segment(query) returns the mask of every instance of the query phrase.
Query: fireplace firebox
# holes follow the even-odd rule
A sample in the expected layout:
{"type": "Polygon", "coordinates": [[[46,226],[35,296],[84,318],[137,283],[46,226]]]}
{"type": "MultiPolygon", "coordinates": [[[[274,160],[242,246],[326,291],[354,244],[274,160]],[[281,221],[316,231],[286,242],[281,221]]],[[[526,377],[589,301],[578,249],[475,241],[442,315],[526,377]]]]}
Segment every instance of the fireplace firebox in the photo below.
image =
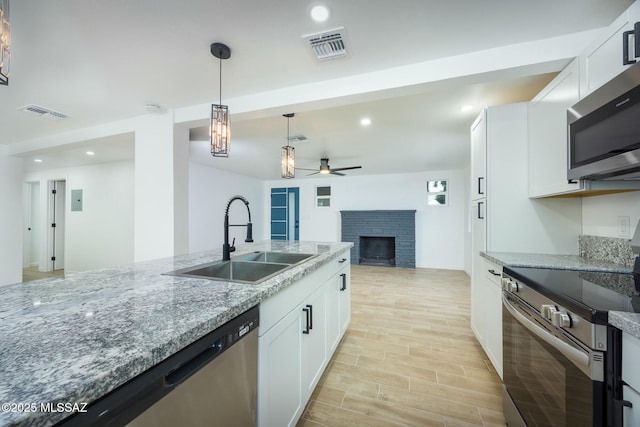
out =
{"type": "Polygon", "coordinates": [[[369,236],[360,236],[360,264],[371,265],[395,266],[395,237],[369,236]]]}

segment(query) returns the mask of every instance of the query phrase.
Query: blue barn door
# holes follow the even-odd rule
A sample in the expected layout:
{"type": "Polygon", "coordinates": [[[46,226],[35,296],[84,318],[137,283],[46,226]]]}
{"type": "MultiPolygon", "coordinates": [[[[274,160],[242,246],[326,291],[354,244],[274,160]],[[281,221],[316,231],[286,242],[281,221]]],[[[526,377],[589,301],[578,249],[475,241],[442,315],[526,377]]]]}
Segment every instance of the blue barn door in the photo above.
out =
{"type": "Polygon", "coordinates": [[[271,240],[299,240],[299,187],[292,188],[271,188],[271,240]]]}

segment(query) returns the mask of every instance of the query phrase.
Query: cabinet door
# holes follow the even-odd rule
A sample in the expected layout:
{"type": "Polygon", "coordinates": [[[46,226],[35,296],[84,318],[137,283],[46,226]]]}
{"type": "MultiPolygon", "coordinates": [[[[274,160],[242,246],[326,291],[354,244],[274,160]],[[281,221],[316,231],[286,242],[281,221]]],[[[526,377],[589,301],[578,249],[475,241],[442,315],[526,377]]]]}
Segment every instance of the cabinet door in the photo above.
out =
{"type": "Polygon", "coordinates": [[[567,110],[579,100],[579,87],[578,64],[575,59],[532,100],[529,106],[529,135],[528,142],[529,164],[529,197],[541,197],[572,192],[580,190],[580,183],[569,183],[567,179],[567,110]]]}
{"type": "Polygon", "coordinates": [[[300,313],[302,321],[302,327],[300,333],[302,337],[302,382],[303,398],[305,402],[311,394],[324,370],[327,354],[327,341],[326,336],[327,332],[326,319],[326,287],[323,286],[311,295],[300,307],[300,313]]]}
{"type": "Polygon", "coordinates": [[[340,317],[341,309],[340,305],[341,301],[339,275],[336,275],[329,279],[326,285],[327,307],[327,320],[326,324],[327,328],[327,346],[329,349],[329,354],[332,354],[337,346],[341,336],[340,330],[341,326],[341,321],[340,317]]]}
{"type": "Polygon", "coordinates": [[[473,124],[471,128],[471,193],[471,199],[474,200],[487,197],[486,192],[487,185],[486,180],[486,146],[487,142],[486,123],[486,109],[479,116],[473,124]]]}
{"type": "MultiPolygon", "coordinates": [[[[581,98],[587,95],[626,69],[629,65],[623,65],[623,32],[633,29],[634,23],[640,20],[640,3],[636,2],[610,25],[606,28],[605,33],[590,45],[580,57],[580,67],[581,73],[580,94],[581,98]]],[[[633,37],[631,37],[629,43],[631,52],[630,57],[633,58],[633,37]]]]}
{"type": "Polygon", "coordinates": [[[485,300],[485,343],[484,347],[487,355],[498,373],[501,379],[503,378],[503,356],[502,351],[503,347],[502,340],[502,292],[500,286],[485,276],[484,280],[485,300]]]}
{"type": "Polygon", "coordinates": [[[636,426],[640,426],[640,394],[634,389],[627,385],[623,385],[623,400],[631,403],[631,406],[623,406],[623,426],[628,427],[636,426]]]}
{"type": "Polygon", "coordinates": [[[349,326],[351,318],[351,292],[350,271],[350,267],[348,266],[338,275],[339,293],[340,321],[340,339],[349,326]]]}
{"type": "Polygon", "coordinates": [[[480,343],[484,343],[485,319],[485,302],[483,282],[484,282],[484,262],[479,252],[485,250],[486,234],[486,200],[483,199],[472,202],[471,207],[471,219],[472,255],[471,294],[471,326],[473,331],[480,343]]]}
{"type": "Polygon", "coordinates": [[[301,376],[302,338],[301,329],[302,325],[300,312],[296,308],[259,339],[259,352],[258,413],[259,425],[264,427],[275,426],[294,426],[301,415],[304,408],[301,376]]]}

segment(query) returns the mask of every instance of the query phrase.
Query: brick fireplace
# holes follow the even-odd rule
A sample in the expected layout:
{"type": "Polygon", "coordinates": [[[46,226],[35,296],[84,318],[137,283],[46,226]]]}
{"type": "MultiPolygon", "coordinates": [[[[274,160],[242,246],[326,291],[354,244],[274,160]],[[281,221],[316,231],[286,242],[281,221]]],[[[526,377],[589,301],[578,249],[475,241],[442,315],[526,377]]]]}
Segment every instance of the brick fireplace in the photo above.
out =
{"type": "Polygon", "coordinates": [[[355,243],[351,250],[351,264],[379,265],[415,268],[415,210],[364,210],[362,211],[341,211],[342,227],[342,241],[355,243]]]}

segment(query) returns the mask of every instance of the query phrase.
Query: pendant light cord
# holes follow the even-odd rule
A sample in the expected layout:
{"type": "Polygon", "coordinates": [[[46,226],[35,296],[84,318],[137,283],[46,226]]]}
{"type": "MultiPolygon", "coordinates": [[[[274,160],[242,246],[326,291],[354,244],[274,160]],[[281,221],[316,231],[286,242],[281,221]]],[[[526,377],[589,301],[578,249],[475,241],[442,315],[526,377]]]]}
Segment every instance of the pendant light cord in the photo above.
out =
{"type": "Polygon", "coordinates": [[[222,60],[220,57],[219,62],[219,100],[219,104],[222,105],[221,100],[221,82],[222,64],[222,60]]]}

